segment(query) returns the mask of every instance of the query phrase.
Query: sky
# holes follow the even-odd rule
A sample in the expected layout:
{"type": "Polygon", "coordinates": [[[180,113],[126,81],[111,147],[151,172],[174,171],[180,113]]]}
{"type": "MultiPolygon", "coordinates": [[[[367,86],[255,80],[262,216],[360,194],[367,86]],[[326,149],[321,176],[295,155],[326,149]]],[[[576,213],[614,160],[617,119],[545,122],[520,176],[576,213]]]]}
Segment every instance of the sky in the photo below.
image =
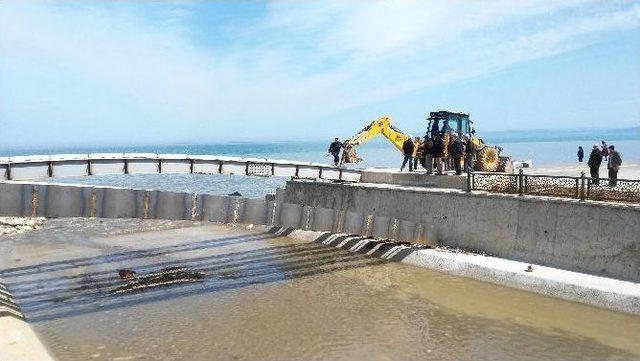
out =
{"type": "Polygon", "coordinates": [[[541,0],[319,1],[74,1],[0,0],[0,141],[4,146],[208,143],[241,141],[310,140],[350,136],[376,118],[388,114],[399,128],[416,132],[427,127],[425,119],[430,111],[445,110],[469,112],[478,131],[574,128],[630,127],[640,125],[640,1],[541,0]]]}

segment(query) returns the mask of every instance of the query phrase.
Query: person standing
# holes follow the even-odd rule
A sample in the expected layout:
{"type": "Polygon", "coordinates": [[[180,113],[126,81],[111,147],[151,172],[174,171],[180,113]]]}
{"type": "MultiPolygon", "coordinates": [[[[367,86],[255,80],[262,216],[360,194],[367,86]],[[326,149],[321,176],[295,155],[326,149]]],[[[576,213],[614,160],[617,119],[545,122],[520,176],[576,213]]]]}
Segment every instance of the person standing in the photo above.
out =
{"type": "Polygon", "coordinates": [[[473,170],[473,162],[475,155],[475,147],[473,143],[472,139],[469,135],[465,135],[465,171],[468,172],[472,172],[473,170]]]}
{"type": "Polygon", "coordinates": [[[580,147],[579,145],[577,153],[578,161],[579,163],[583,162],[584,155],[584,151],[581,145],[580,147]]]}
{"type": "Polygon", "coordinates": [[[464,145],[460,138],[455,135],[451,145],[451,154],[456,175],[462,175],[462,158],[465,153],[464,145]]]}
{"type": "Polygon", "coordinates": [[[608,171],[609,185],[613,187],[617,185],[617,175],[619,168],[622,164],[622,160],[620,154],[615,149],[615,145],[609,145],[608,164],[607,162],[608,171]]]}
{"type": "Polygon", "coordinates": [[[344,149],[344,145],[338,140],[340,139],[336,137],[334,141],[330,144],[328,151],[328,153],[334,157],[334,166],[338,166],[340,161],[340,152],[343,147],[344,149]]]}
{"type": "Polygon", "coordinates": [[[423,144],[423,149],[424,165],[427,171],[427,174],[430,175],[433,173],[433,141],[430,137],[426,136],[425,136],[423,144]]]}
{"type": "Polygon", "coordinates": [[[444,157],[445,151],[445,144],[443,138],[438,134],[433,137],[433,147],[432,154],[435,161],[437,174],[441,175],[443,174],[443,170],[442,157],[444,157]]]}
{"type": "Polygon", "coordinates": [[[603,157],[599,147],[597,144],[594,144],[588,160],[588,164],[590,171],[591,180],[592,184],[599,184],[599,170],[603,157]]]}
{"type": "Polygon", "coordinates": [[[408,161],[409,164],[409,171],[412,172],[413,170],[413,163],[414,145],[413,140],[409,136],[403,143],[402,148],[404,156],[404,160],[400,169],[401,173],[408,161]]]}
{"type": "Polygon", "coordinates": [[[413,166],[414,170],[418,170],[418,164],[422,156],[421,154],[423,150],[422,148],[423,146],[422,142],[420,141],[420,137],[415,137],[413,143],[414,143],[413,166]]]}

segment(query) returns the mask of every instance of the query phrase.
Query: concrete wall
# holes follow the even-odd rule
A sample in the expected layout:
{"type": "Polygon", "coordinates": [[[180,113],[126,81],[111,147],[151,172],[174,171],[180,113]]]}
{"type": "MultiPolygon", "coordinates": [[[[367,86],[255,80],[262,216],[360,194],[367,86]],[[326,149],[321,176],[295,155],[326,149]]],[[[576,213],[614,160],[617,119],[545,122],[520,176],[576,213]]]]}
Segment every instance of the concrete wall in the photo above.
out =
{"type": "Polygon", "coordinates": [[[110,174],[201,173],[232,174],[262,176],[280,176],[350,181],[360,181],[360,170],[344,169],[338,169],[327,164],[293,161],[201,155],[141,153],[97,153],[90,154],[35,155],[31,156],[0,157],[0,179],[11,180],[26,180],[51,177],[110,174]]]}
{"type": "Polygon", "coordinates": [[[436,234],[423,224],[417,224],[411,221],[381,217],[372,218],[371,215],[354,212],[340,212],[330,209],[239,197],[143,190],[108,187],[13,182],[0,182],[0,216],[87,217],[161,219],[206,221],[230,224],[249,224],[292,227],[307,230],[334,232],[344,232],[357,235],[372,236],[382,239],[392,239],[425,244],[434,244],[436,234]]]}
{"type": "Polygon", "coordinates": [[[407,186],[434,187],[467,190],[467,181],[466,176],[460,176],[452,174],[448,175],[428,175],[422,172],[404,172],[384,170],[361,170],[360,182],[365,183],[402,185],[407,186]]]}
{"type": "Polygon", "coordinates": [[[478,192],[468,193],[463,191],[360,184],[339,184],[298,181],[289,181],[283,196],[283,202],[369,215],[373,218],[373,226],[368,226],[368,232],[376,233],[383,228],[386,220],[380,217],[407,221],[427,227],[427,233],[440,244],[485,252],[501,257],[638,282],[640,281],[640,206],[608,204],[575,200],[493,194],[478,192]]]}

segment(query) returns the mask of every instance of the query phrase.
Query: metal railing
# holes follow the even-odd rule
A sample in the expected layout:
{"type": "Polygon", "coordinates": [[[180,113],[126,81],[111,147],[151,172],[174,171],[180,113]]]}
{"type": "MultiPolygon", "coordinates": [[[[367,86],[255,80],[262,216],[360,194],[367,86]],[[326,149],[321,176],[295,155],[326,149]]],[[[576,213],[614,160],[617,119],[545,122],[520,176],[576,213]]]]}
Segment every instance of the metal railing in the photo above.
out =
{"type": "Polygon", "coordinates": [[[468,173],[467,184],[468,191],[477,190],[498,193],[559,197],[583,200],[610,201],[621,202],[640,203],[640,180],[597,178],[586,177],[584,173],[579,177],[526,174],[521,170],[516,174],[474,172],[468,173]]]}

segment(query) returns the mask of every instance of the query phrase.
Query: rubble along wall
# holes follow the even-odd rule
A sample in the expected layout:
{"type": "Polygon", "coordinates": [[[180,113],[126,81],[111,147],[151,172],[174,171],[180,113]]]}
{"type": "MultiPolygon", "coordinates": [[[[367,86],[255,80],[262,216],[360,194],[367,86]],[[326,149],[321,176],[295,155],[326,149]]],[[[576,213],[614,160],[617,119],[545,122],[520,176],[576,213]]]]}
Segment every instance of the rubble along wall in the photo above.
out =
{"type": "Polygon", "coordinates": [[[323,182],[288,181],[284,196],[284,202],[289,203],[405,220],[433,229],[439,244],[485,252],[501,257],[609,277],[640,282],[640,206],[539,197],[492,194],[476,192],[367,184],[339,184],[323,182]]]}

